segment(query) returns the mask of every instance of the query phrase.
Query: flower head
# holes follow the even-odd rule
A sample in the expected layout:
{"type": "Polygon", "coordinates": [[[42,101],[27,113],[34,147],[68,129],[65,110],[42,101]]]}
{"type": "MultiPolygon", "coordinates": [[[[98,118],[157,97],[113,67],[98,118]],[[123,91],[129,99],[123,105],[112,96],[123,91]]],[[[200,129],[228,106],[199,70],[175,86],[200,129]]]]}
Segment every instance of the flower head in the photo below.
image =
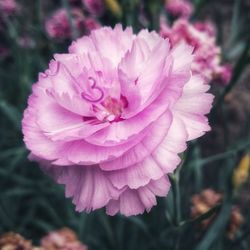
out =
{"type": "Polygon", "coordinates": [[[101,15],[103,13],[104,9],[104,0],[82,0],[82,1],[84,5],[91,14],[97,15],[101,15]]]}
{"type": "Polygon", "coordinates": [[[166,10],[172,15],[178,17],[189,18],[193,12],[193,7],[192,3],[187,0],[166,0],[165,5],[166,10]]]}
{"type": "MultiPolygon", "coordinates": [[[[45,28],[47,33],[51,38],[58,39],[66,39],[71,38],[72,31],[71,28],[70,22],[67,11],[64,9],[58,9],[58,10],[54,12],[50,18],[46,20],[45,24],[45,28]]],[[[73,24],[80,33],[81,33],[82,24],[84,19],[84,18],[83,14],[81,10],[77,8],[73,8],[72,11],[72,18],[73,24]]]]}
{"type": "Polygon", "coordinates": [[[80,242],[77,238],[76,234],[71,230],[67,228],[62,228],[61,230],[55,231],[50,232],[49,234],[42,238],[41,243],[41,245],[42,249],[49,250],[87,250],[87,247],[80,242]]]}
{"type": "Polygon", "coordinates": [[[20,10],[20,7],[15,0],[1,0],[0,3],[0,14],[3,15],[8,15],[6,16],[12,15],[16,13],[20,10]]]}
{"type": "Polygon", "coordinates": [[[33,247],[31,241],[27,240],[20,235],[12,232],[8,232],[10,233],[6,233],[0,236],[0,249],[3,250],[15,250],[19,249],[26,250],[33,250],[33,247]]]}
{"type": "Polygon", "coordinates": [[[143,30],[137,35],[133,34],[131,27],[124,30],[119,24],[113,29],[106,27],[92,31],[89,36],[85,36],[72,43],[67,54],[56,54],[44,73],[40,73],[38,81],[33,87],[33,92],[29,99],[22,123],[25,144],[31,152],[30,158],[39,162],[43,170],[54,178],[57,182],[66,185],[66,197],[72,197],[78,211],[91,211],[105,206],[108,214],[113,215],[119,212],[128,216],[142,213],[151,209],[156,203],[156,196],[166,196],[171,185],[166,174],[173,172],[180,162],[178,154],[186,150],[186,142],[199,137],[210,129],[205,115],[210,111],[213,95],[206,93],[209,88],[198,75],[191,75],[192,48],[183,43],[171,48],[168,40],[163,39],[156,33],[143,30]]]}
{"type": "Polygon", "coordinates": [[[86,17],[83,22],[83,29],[85,32],[85,34],[88,34],[93,30],[97,29],[101,27],[101,25],[95,18],[91,17],[86,17]]]}
{"type": "Polygon", "coordinates": [[[170,28],[166,23],[162,18],[160,34],[165,38],[169,38],[172,46],[184,41],[193,47],[194,47],[194,61],[192,65],[192,71],[194,74],[198,74],[202,76],[207,82],[211,82],[213,80],[220,80],[222,84],[227,84],[231,77],[231,66],[227,65],[221,65],[221,49],[216,44],[215,28],[211,23],[207,22],[199,22],[192,24],[186,19],[178,19],[170,28]]]}
{"type": "MultiPolygon", "coordinates": [[[[192,205],[191,210],[191,214],[193,218],[196,218],[208,212],[217,205],[223,201],[223,194],[215,192],[213,189],[206,189],[201,192],[201,193],[193,195],[191,201],[192,205]]],[[[238,206],[233,206],[231,210],[230,217],[227,225],[226,232],[227,237],[231,239],[232,241],[235,237],[237,232],[241,226],[244,222],[244,218],[238,206]]],[[[208,218],[200,222],[203,229],[207,229],[210,224],[214,221],[217,215],[216,213],[215,213],[208,218]]]]}

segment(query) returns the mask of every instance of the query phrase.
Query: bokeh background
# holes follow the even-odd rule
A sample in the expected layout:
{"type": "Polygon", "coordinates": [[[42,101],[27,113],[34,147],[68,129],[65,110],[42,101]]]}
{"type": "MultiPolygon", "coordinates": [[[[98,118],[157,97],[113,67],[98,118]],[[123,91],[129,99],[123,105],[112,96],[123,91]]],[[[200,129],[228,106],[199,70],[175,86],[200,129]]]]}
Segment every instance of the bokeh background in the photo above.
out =
{"type": "MultiPolygon", "coordinates": [[[[93,29],[106,25],[113,26],[120,22],[124,27],[132,26],[135,33],[144,28],[161,32],[161,19],[170,26],[184,14],[173,11],[168,5],[170,1],[150,0],[112,0],[98,1],[93,5],[87,5],[92,1],[70,0],[0,0],[0,234],[12,231],[32,241],[33,245],[39,246],[43,237],[52,231],[67,227],[73,230],[77,236],[89,249],[126,250],[159,250],[163,249],[190,250],[210,250],[250,249],[250,183],[248,178],[250,161],[250,29],[250,0],[198,0],[188,1],[193,10],[188,19],[189,23],[210,21],[216,27],[216,42],[222,51],[220,56],[221,64],[229,65],[227,80],[212,79],[211,90],[215,95],[214,106],[209,118],[213,130],[199,140],[190,143],[187,151],[183,157],[183,163],[171,177],[173,186],[168,197],[159,199],[158,204],[149,214],[127,218],[120,215],[109,217],[101,210],[88,214],[75,212],[71,201],[64,196],[64,187],[56,184],[40,170],[38,165],[27,160],[28,153],[22,140],[21,123],[22,113],[27,104],[27,98],[31,91],[32,84],[37,80],[38,72],[44,71],[53,54],[66,52],[72,40],[83,35],[87,35],[93,29]]],[[[0,242],[0,249],[4,249],[4,245],[9,239],[5,239],[0,242]]],[[[54,246],[44,250],[66,249],[54,246]]],[[[28,246],[23,246],[22,250],[29,250],[28,246]]]]}

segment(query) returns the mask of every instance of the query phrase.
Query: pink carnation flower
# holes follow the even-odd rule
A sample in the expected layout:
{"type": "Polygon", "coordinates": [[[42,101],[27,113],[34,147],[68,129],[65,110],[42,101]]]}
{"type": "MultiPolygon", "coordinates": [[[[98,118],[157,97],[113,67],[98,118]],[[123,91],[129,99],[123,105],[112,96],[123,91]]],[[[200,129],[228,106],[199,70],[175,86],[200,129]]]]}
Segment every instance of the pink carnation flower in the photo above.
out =
{"type": "Polygon", "coordinates": [[[161,28],[160,33],[163,38],[170,38],[171,46],[175,46],[181,42],[185,42],[194,47],[194,61],[192,65],[192,73],[201,75],[208,82],[220,78],[223,84],[227,84],[231,75],[230,71],[230,67],[227,66],[227,71],[221,64],[221,51],[220,47],[216,45],[216,41],[215,28],[211,23],[207,22],[203,23],[199,22],[192,24],[185,19],[180,19],[175,22],[170,28],[162,18],[161,24],[161,28]]]}
{"type": "Polygon", "coordinates": [[[179,16],[185,18],[189,18],[193,12],[193,5],[187,0],[166,0],[165,5],[166,10],[172,15],[175,16],[179,16]]]}
{"type": "MultiPolygon", "coordinates": [[[[47,33],[51,38],[58,39],[64,39],[71,38],[71,32],[72,32],[67,12],[65,9],[58,9],[58,10],[54,12],[52,16],[47,20],[45,24],[45,28],[47,33]]],[[[73,8],[72,11],[72,17],[73,23],[79,32],[81,32],[81,28],[84,18],[83,14],[81,10],[77,8],[73,8]]]]}
{"type": "Polygon", "coordinates": [[[93,30],[97,29],[101,27],[101,25],[95,18],[91,17],[86,17],[83,22],[83,28],[85,32],[85,34],[88,34],[93,30]]]}
{"type": "Polygon", "coordinates": [[[193,59],[191,47],[183,43],[179,44],[171,49],[168,41],[160,37],[157,33],[142,30],[138,35],[134,35],[131,28],[124,29],[118,24],[114,29],[107,27],[98,29],[72,43],[67,54],[56,54],[49,65],[49,69],[39,75],[39,80],[33,87],[33,92],[29,99],[22,123],[24,138],[27,147],[31,152],[30,158],[39,162],[42,168],[59,183],[66,185],[66,197],[72,197],[77,211],[90,211],[104,207],[109,215],[113,215],[119,212],[127,216],[140,214],[151,209],[156,203],[156,196],[165,197],[169,191],[170,183],[167,174],[172,173],[181,161],[178,155],[186,149],[186,142],[201,136],[210,129],[206,115],[210,110],[213,96],[206,92],[209,88],[198,75],[192,76],[190,68],[193,59]]]}
{"type": "Polygon", "coordinates": [[[10,15],[14,14],[20,10],[20,7],[15,0],[0,0],[0,13],[4,15],[10,15]]]}
{"type": "Polygon", "coordinates": [[[104,0],[82,0],[82,1],[84,5],[91,14],[97,15],[101,15],[103,13],[104,9],[104,0]]]}

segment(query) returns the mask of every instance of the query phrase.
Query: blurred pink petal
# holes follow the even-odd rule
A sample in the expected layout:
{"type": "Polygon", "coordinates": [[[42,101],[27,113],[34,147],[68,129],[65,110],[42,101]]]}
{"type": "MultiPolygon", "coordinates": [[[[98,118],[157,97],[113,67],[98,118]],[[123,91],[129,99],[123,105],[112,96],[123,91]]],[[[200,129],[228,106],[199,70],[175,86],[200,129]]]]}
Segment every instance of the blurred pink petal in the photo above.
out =
{"type": "Polygon", "coordinates": [[[104,0],[82,0],[82,1],[84,5],[91,14],[97,15],[101,15],[103,13],[104,9],[104,0]]]}
{"type": "Polygon", "coordinates": [[[221,49],[216,43],[216,36],[215,27],[209,22],[197,22],[193,24],[185,19],[178,19],[171,28],[162,17],[161,22],[161,26],[160,33],[162,37],[170,39],[171,45],[173,47],[180,43],[185,42],[194,48],[194,60],[192,64],[192,70],[193,74],[197,74],[202,76],[206,82],[211,82],[211,81],[220,79],[223,84],[227,84],[231,77],[231,73],[230,66],[225,66],[221,65],[221,49]]]}
{"type": "MultiPolygon", "coordinates": [[[[70,39],[72,35],[72,29],[68,15],[67,11],[64,9],[57,9],[51,16],[51,17],[46,20],[45,25],[45,29],[49,37],[56,39],[70,39]]],[[[77,7],[73,7],[72,9],[71,7],[71,13],[73,25],[77,31],[80,35],[84,34],[88,34],[93,30],[101,27],[101,24],[93,17],[85,17],[81,8],[77,7]]]]}
{"type": "Polygon", "coordinates": [[[172,15],[178,17],[189,18],[193,12],[193,8],[194,8],[192,4],[189,0],[166,0],[165,3],[165,7],[168,12],[172,15]]]}
{"type": "Polygon", "coordinates": [[[12,15],[16,13],[20,10],[20,7],[18,3],[14,0],[1,0],[0,3],[0,11],[1,15],[12,15]]]}

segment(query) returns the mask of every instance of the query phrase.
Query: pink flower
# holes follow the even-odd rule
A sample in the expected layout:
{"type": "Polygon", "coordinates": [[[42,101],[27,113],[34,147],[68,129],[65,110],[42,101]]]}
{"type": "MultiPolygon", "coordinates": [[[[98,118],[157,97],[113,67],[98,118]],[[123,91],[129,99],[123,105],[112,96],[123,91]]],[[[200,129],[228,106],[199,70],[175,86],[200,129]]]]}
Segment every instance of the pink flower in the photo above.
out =
{"type": "Polygon", "coordinates": [[[10,15],[14,14],[20,10],[20,7],[15,0],[0,0],[0,13],[6,15],[10,15]]]}
{"type": "Polygon", "coordinates": [[[77,238],[76,234],[71,230],[67,228],[62,228],[61,230],[55,231],[50,232],[47,236],[43,237],[41,241],[41,249],[48,250],[88,250],[87,246],[83,245],[77,238]]]}
{"type": "Polygon", "coordinates": [[[90,17],[86,17],[83,22],[83,29],[85,30],[85,34],[88,34],[93,30],[97,29],[101,27],[101,24],[94,18],[90,17]]]}
{"type": "Polygon", "coordinates": [[[151,209],[156,203],[156,196],[166,197],[170,187],[170,183],[166,174],[172,173],[181,161],[178,155],[186,149],[186,142],[201,136],[210,129],[206,115],[210,110],[213,96],[206,92],[209,88],[198,75],[192,76],[190,69],[193,57],[191,47],[182,43],[171,49],[168,41],[160,37],[157,33],[142,30],[138,35],[134,35],[131,28],[123,30],[120,24],[113,29],[106,27],[92,31],[89,36],[85,36],[72,43],[67,54],[56,54],[49,65],[49,69],[39,75],[39,80],[33,87],[33,92],[29,99],[22,123],[24,138],[27,147],[31,152],[30,158],[39,162],[44,171],[53,177],[58,183],[66,185],[66,197],[72,197],[77,211],[90,211],[104,207],[109,215],[113,215],[119,212],[127,216],[140,214],[151,209]]]}
{"type": "Polygon", "coordinates": [[[230,74],[227,74],[230,71],[224,72],[224,66],[221,65],[221,48],[216,45],[216,41],[215,28],[211,23],[207,22],[205,23],[199,22],[192,24],[185,19],[179,19],[174,23],[172,27],[169,27],[163,19],[161,22],[161,28],[160,33],[163,38],[170,38],[171,46],[175,46],[181,42],[185,42],[194,47],[194,61],[192,65],[192,73],[201,75],[208,82],[220,78],[222,79],[225,85],[230,79],[230,74]],[[226,73],[225,77],[221,76],[226,73]]]}
{"type": "Polygon", "coordinates": [[[218,67],[216,72],[215,73],[214,77],[218,82],[219,83],[224,84],[222,85],[227,85],[230,81],[232,77],[232,71],[233,69],[231,64],[225,64],[225,65],[218,67]]]}
{"type": "MultiPolygon", "coordinates": [[[[56,11],[55,11],[51,17],[46,21],[45,26],[46,31],[51,38],[58,39],[64,39],[71,38],[71,32],[72,34],[70,23],[67,12],[65,9],[60,9],[56,11]]],[[[84,19],[84,18],[83,14],[81,10],[77,8],[73,8],[72,11],[72,15],[73,25],[77,28],[80,33],[81,30],[82,23],[84,19]]]]}
{"type": "Polygon", "coordinates": [[[82,0],[82,1],[84,5],[91,14],[97,15],[101,15],[103,13],[104,9],[104,0],[82,0]]]}
{"type": "Polygon", "coordinates": [[[166,0],[165,5],[166,10],[171,14],[171,15],[185,18],[189,18],[192,15],[193,11],[193,5],[187,0],[166,0]]]}

